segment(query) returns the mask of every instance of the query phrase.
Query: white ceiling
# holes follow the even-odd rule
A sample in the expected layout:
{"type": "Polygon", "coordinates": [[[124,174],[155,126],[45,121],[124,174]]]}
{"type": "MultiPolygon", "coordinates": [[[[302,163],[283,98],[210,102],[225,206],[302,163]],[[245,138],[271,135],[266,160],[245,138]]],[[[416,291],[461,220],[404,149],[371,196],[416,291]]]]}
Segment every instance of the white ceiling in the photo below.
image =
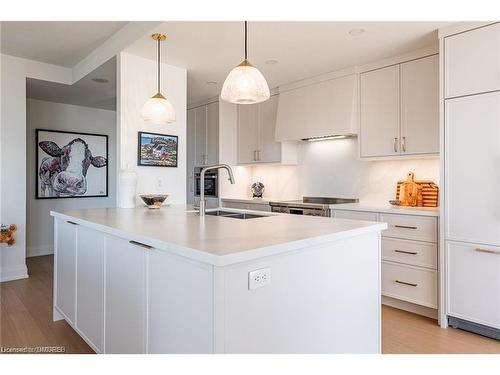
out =
{"type": "Polygon", "coordinates": [[[110,110],[116,110],[116,58],[112,58],[80,80],[71,85],[67,85],[58,83],[28,78],[26,92],[28,98],[60,103],[70,104],[110,110]],[[100,83],[92,81],[93,78],[102,78],[109,81],[105,83],[100,83]]]}
{"type": "Polygon", "coordinates": [[[1,53],[67,67],[72,67],[80,61],[122,27],[129,22],[92,22],[82,21],[64,22],[42,21],[36,22],[10,21],[2,21],[1,26],[1,53]]]}
{"type": "MultiPolygon", "coordinates": [[[[447,22],[248,22],[249,60],[260,69],[268,81],[271,88],[305,78],[348,67],[367,63],[425,47],[437,42],[437,29],[448,24],[447,22]],[[357,37],[349,35],[349,30],[354,28],[364,28],[367,32],[357,37]],[[279,63],[272,65],[264,63],[270,59],[277,59],[279,63]]],[[[243,59],[243,22],[165,22],[155,30],[168,34],[163,62],[188,69],[188,103],[193,103],[219,95],[224,80],[229,71],[243,59]],[[216,85],[207,85],[206,81],[216,81],[216,85]]],[[[151,59],[156,59],[156,48],[148,34],[129,47],[128,52],[151,59]]]]}

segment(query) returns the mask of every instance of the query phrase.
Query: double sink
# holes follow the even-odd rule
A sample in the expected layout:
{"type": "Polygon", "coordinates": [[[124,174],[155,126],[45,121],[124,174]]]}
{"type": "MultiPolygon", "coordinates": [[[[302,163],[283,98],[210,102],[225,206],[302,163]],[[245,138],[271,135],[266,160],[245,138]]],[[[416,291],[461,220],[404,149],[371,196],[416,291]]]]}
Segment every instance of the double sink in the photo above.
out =
{"type": "Polygon", "coordinates": [[[235,212],[219,210],[215,210],[213,211],[206,211],[205,215],[214,216],[218,216],[230,218],[241,219],[251,219],[255,218],[266,217],[270,215],[261,215],[252,213],[242,212],[235,212]]]}

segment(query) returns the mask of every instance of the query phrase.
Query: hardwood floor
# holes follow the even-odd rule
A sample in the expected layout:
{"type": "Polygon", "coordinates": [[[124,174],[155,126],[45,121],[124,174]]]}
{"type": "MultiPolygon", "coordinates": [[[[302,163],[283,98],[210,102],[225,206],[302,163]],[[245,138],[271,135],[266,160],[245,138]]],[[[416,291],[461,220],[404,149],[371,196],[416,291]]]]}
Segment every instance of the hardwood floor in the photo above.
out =
{"type": "Polygon", "coordinates": [[[500,354],[500,341],[495,340],[457,329],[443,329],[438,326],[436,320],[386,306],[382,307],[382,349],[384,354],[466,354],[470,353],[495,354],[500,354]]]}
{"type": "Polygon", "coordinates": [[[52,322],[52,308],[53,256],[27,258],[27,264],[30,277],[26,279],[0,283],[0,312],[1,316],[0,335],[0,344],[1,348],[46,347],[64,347],[66,353],[95,353],[64,320],[52,322]]]}
{"type": "MultiPolygon", "coordinates": [[[[14,347],[65,346],[65,353],[93,353],[92,349],[79,337],[65,321],[52,322],[52,300],[53,256],[44,256],[27,259],[30,278],[26,279],[2,283],[0,289],[1,320],[0,331],[0,346],[4,348],[14,347]]],[[[460,330],[452,329],[441,329],[434,320],[383,305],[382,312],[382,348],[384,354],[451,353],[493,353],[500,354],[500,342],[460,330]]]]}

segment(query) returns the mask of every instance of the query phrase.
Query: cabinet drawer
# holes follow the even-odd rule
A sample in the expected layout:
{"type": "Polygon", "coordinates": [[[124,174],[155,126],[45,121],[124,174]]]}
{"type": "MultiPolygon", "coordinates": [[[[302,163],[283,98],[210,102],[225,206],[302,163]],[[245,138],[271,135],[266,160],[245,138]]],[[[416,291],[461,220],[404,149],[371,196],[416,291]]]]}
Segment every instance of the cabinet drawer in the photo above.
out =
{"type": "Polygon", "coordinates": [[[382,213],[379,221],[388,223],[388,229],[382,233],[384,237],[393,237],[397,238],[431,242],[436,243],[438,235],[438,225],[437,218],[433,217],[418,216],[391,214],[386,214],[382,213]]]}
{"type": "Polygon", "coordinates": [[[448,276],[448,289],[447,314],[459,318],[500,329],[500,247],[461,243],[447,242],[446,249],[448,276]]]}
{"type": "Polygon", "coordinates": [[[247,203],[237,202],[232,202],[222,201],[222,206],[228,208],[240,209],[247,210],[251,210],[262,211],[271,212],[271,208],[269,204],[265,203],[255,203],[251,202],[247,203]]]}
{"type": "Polygon", "coordinates": [[[334,213],[334,217],[337,218],[348,219],[359,220],[374,221],[378,221],[378,214],[375,212],[370,212],[339,210],[335,210],[334,213]]]}
{"type": "Polygon", "coordinates": [[[423,268],[404,265],[383,261],[382,264],[382,294],[386,296],[425,306],[432,308],[437,308],[437,271],[423,268]]]}
{"type": "Polygon", "coordinates": [[[424,267],[435,269],[437,269],[437,244],[424,243],[390,238],[382,238],[382,259],[395,262],[424,267]]]}

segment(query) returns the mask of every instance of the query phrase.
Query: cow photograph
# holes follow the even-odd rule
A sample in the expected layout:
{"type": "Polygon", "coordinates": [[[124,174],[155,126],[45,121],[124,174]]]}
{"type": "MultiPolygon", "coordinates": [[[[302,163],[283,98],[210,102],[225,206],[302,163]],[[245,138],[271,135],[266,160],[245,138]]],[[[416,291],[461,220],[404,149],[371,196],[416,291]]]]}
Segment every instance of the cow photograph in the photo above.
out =
{"type": "Polygon", "coordinates": [[[178,137],[177,136],[143,132],[139,132],[138,137],[138,166],[176,167],[177,167],[178,137]]]}
{"type": "Polygon", "coordinates": [[[36,180],[37,184],[36,193],[36,199],[92,197],[104,197],[108,196],[107,180],[108,176],[108,137],[104,135],[37,129],[36,134],[37,159],[36,180]]]}

